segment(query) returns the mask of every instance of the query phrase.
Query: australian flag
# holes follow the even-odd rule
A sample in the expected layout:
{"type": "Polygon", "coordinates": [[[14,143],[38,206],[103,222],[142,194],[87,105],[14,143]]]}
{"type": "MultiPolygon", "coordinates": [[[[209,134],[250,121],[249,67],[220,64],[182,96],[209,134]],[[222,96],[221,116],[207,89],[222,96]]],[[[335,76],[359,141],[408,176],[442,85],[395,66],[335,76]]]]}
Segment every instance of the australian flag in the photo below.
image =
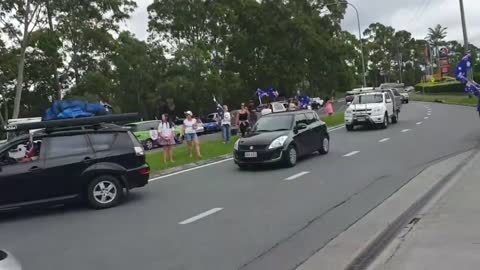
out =
{"type": "Polygon", "coordinates": [[[259,87],[256,91],[256,95],[260,98],[269,96],[268,95],[268,93],[267,93],[261,89],[259,87]]]}
{"type": "Polygon", "coordinates": [[[268,95],[271,99],[276,100],[277,97],[278,99],[279,94],[277,90],[276,90],[272,87],[271,86],[268,90],[268,95]]]}
{"type": "Polygon", "coordinates": [[[299,96],[298,99],[300,107],[304,109],[308,108],[308,105],[310,105],[310,97],[308,96],[299,96]]]}
{"type": "Polygon", "coordinates": [[[462,83],[467,83],[468,81],[468,73],[472,67],[471,55],[470,53],[466,55],[465,55],[459,63],[456,70],[456,79],[462,83]]]}

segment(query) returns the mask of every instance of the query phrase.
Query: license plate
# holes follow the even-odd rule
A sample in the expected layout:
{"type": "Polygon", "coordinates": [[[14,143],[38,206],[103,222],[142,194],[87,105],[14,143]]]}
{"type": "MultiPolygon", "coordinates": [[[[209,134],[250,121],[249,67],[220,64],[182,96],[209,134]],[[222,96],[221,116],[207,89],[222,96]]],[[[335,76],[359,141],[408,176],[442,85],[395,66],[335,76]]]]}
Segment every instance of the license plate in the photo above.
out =
{"type": "Polygon", "coordinates": [[[366,121],[366,118],[364,117],[357,117],[357,121],[361,122],[366,121]]]}
{"type": "Polygon", "coordinates": [[[257,152],[245,152],[245,158],[256,158],[257,156],[257,152]]]}

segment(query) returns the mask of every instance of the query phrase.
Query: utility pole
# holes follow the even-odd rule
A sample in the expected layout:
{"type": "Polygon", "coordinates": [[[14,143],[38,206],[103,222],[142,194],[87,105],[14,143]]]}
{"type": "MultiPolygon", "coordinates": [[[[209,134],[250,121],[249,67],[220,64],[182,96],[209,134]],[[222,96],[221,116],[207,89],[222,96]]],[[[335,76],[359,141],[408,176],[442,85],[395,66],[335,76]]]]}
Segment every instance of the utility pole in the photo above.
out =
{"type": "Polygon", "coordinates": [[[465,54],[468,53],[469,47],[468,37],[467,32],[465,16],[463,1],[464,0],[459,0],[460,4],[460,8],[462,24],[463,33],[464,41],[464,46],[465,54]]]}

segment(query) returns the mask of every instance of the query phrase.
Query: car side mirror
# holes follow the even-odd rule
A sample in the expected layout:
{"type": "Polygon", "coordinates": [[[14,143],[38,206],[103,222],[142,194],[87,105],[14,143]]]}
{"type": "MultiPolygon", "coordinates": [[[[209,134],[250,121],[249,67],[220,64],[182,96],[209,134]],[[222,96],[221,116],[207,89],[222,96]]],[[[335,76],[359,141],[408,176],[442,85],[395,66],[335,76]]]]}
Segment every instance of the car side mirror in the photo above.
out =
{"type": "Polygon", "coordinates": [[[297,123],[296,130],[297,131],[303,130],[308,128],[307,124],[303,123],[299,123],[298,125],[297,123]]]}

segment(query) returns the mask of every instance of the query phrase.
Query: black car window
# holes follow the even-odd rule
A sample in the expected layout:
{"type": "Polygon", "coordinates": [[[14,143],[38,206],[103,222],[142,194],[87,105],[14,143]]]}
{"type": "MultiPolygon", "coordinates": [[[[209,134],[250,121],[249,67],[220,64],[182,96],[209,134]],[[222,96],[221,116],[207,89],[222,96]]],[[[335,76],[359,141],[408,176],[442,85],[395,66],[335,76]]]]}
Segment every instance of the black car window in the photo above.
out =
{"type": "Polygon", "coordinates": [[[305,114],[301,113],[303,114],[296,114],[295,117],[295,122],[297,126],[301,123],[308,125],[308,122],[306,117],[305,114]]]}
{"type": "Polygon", "coordinates": [[[76,135],[72,136],[65,136],[53,137],[49,138],[49,142],[47,148],[47,158],[55,158],[69,156],[73,155],[86,154],[91,152],[91,149],[86,140],[86,137],[83,135],[76,135]]]}
{"type": "Polygon", "coordinates": [[[115,141],[116,135],[113,133],[99,133],[95,134],[89,134],[89,138],[95,151],[97,152],[110,150],[114,141],[115,141]]]}
{"type": "Polygon", "coordinates": [[[40,160],[40,153],[43,149],[41,148],[42,144],[42,140],[34,140],[31,143],[28,139],[24,141],[20,141],[16,143],[10,147],[4,150],[0,155],[0,166],[6,166],[11,165],[28,163],[34,161],[40,160]]]}
{"type": "Polygon", "coordinates": [[[306,113],[307,123],[310,124],[314,123],[318,121],[318,119],[313,112],[308,112],[310,113],[306,113]]]}

